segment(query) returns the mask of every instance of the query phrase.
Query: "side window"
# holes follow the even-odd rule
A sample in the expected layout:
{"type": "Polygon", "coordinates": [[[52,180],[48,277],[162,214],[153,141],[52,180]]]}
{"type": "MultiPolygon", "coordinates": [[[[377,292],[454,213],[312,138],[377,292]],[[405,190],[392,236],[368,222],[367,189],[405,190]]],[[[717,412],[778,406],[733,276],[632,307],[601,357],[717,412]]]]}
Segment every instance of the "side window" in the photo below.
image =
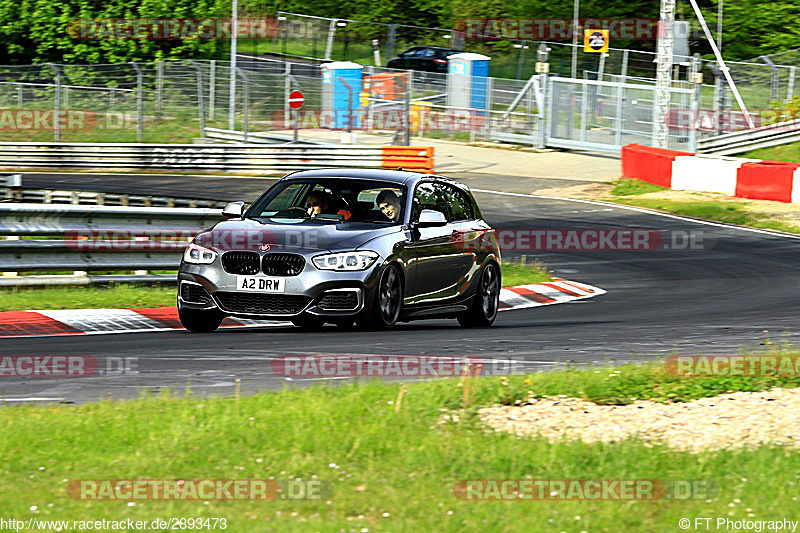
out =
{"type": "Polygon", "coordinates": [[[448,211],[445,197],[440,184],[425,182],[417,186],[414,197],[414,212],[412,220],[418,220],[422,209],[428,209],[438,211],[442,213],[447,217],[448,211]]]}
{"type": "Polygon", "coordinates": [[[430,58],[435,56],[435,51],[430,49],[425,49],[423,52],[423,56],[426,58],[430,58]]]}
{"type": "Polygon", "coordinates": [[[444,187],[446,192],[447,203],[449,207],[449,212],[448,221],[453,221],[470,220],[474,218],[471,201],[467,195],[462,191],[449,185],[444,187]]]}

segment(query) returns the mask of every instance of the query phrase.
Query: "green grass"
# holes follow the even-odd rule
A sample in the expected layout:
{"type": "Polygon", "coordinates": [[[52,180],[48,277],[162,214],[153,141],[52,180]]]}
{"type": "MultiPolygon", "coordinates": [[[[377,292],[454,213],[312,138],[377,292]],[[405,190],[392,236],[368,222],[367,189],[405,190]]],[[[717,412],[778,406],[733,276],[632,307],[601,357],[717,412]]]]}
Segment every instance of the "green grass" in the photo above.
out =
{"type": "Polygon", "coordinates": [[[553,281],[546,267],[543,263],[537,261],[529,265],[523,265],[516,263],[510,263],[506,262],[502,264],[502,286],[507,287],[553,281]]]}
{"type": "Polygon", "coordinates": [[[80,286],[76,287],[16,288],[0,290],[0,311],[35,309],[43,310],[66,309],[119,308],[134,308],[168,306],[176,304],[176,290],[174,286],[159,287],[118,284],[105,287],[80,286]]]}
{"type": "Polygon", "coordinates": [[[628,179],[621,179],[612,183],[614,187],[611,192],[612,197],[603,199],[611,202],[657,210],[697,218],[747,226],[769,229],[794,233],[800,233],[800,227],[772,218],[769,215],[746,211],[747,202],[697,201],[679,201],[666,199],[644,198],[635,197],[650,192],[657,192],[669,189],[636,180],[628,179]]]}
{"type": "Polygon", "coordinates": [[[766,160],[796,162],[800,161],[800,141],[792,143],[771,147],[755,149],[740,155],[742,157],[766,160]]]}
{"type": "MultiPolygon", "coordinates": [[[[35,309],[47,310],[60,309],[124,308],[138,308],[176,305],[176,290],[174,286],[146,286],[117,284],[106,287],[89,286],[67,287],[20,288],[0,290],[0,311],[35,309]]],[[[530,266],[506,263],[502,265],[503,285],[510,286],[535,283],[552,280],[542,263],[535,263],[530,266]]]]}
{"type": "Polygon", "coordinates": [[[700,201],[683,202],[673,200],[630,198],[619,198],[614,200],[618,203],[648,208],[686,216],[746,226],[796,233],[800,233],[800,227],[777,220],[772,219],[768,216],[746,211],[742,203],[732,204],[728,202],[700,201]]]}
{"type": "Polygon", "coordinates": [[[285,390],[241,398],[181,399],[165,396],[126,402],[105,401],[79,406],[21,406],[0,409],[0,475],[13,490],[0,492],[0,506],[9,518],[27,519],[36,505],[38,519],[147,520],[175,517],[225,517],[230,531],[440,531],[519,531],[521,523],[529,531],[676,531],[681,517],[724,517],[734,519],[779,519],[795,508],[800,458],[798,451],[766,446],[744,451],[724,451],[695,454],[645,446],[636,440],[599,444],[514,437],[508,434],[483,431],[474,413],[475,406],[527,397],[527,393],[576,395],[613,403],[619,398],[685,399],[724,391],[788,384],[777,379],[756,383],[746,379],[731,381],[669,378],[656,367],[628,366],[617,369],[589,369],[467,381],[472,398],[459,423],[438,425],[443,409],[464,409],[465,385],[454,379],[406,385],[375,383],[285,390]],[[65,494],[68,479],[263,479],[272,476],[278,479],[318,479],[331,484],[334,492],[322,500],[254,502],[242,501],[181,502],[145,501],[136,503],[76,501],[65,494]],[[719,495],[708,500],[638,502],[572,501],[469,502],[454,498],[453,483],[465,479],[524,479],[707,479],[719,485],[719,495]]]}
{"type": "Polygon", "coordinates": [[[656,185],[655,185],[639,180],[624,178],[611,183],[614,187],[611,193],[616,196],[624,196],[639,195],[653,192],[657,192],[670,189],[656,185]]]}

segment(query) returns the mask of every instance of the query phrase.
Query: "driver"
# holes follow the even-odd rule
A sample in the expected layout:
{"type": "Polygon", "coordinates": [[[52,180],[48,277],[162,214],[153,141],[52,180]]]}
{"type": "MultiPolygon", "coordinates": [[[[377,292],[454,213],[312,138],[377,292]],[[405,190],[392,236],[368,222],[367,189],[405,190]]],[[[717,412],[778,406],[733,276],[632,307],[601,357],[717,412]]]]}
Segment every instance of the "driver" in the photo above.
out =
{"type": "Polygon", "coordinates": [[[376,198],[376,203],[383,214],[393,222],[399,222],[401,208],[399,199],[395,192],[387,189],[378,194],[376,198]]]}
{"type": "Polygon", "coordinates": [[[330,213],[331,200],[327,194],[323,191],[312,191],[306,196],[305,205],[308,214],[311,218],[315,218],[318,215],[324,213],[330,213]]]}

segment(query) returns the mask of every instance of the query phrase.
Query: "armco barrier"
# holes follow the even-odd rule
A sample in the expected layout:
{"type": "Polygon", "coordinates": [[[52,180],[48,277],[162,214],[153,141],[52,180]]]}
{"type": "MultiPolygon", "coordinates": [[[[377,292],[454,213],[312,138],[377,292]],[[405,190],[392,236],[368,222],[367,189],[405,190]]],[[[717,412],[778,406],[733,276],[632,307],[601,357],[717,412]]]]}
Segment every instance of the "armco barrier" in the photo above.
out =
{"type": "Polygon", "coordinates": [[[274,146],[243,144],[168,144],[164,145],[113,143],[96,144],[80,143],[66,143],[0,142],[0,168],[15,169],[90,169],[114,171],[173,170],[200,172],[242,172],[289,171],[332,167],[401,168],[432,173],[434,167],[432,147],[381,147],[350,145],[286,145],[274,146]]]}
{"type": "Polygon", "coordinates": [[[713,192],[745,198],[800,203],[800,163],[767,161],[700,154],[696,155],[686,153],[636,145],[629,145],[622,148],[622,177],[636,179],[678,190],[713,192]]]}
{"type": "Polygon", "coordinates": [[[677,156],[693,154],[689,153],[663,149],[633,144],[622,147],[622,177],[634,179],[665,187],[671,187],[672,171],[672,164],[677,156]]]}

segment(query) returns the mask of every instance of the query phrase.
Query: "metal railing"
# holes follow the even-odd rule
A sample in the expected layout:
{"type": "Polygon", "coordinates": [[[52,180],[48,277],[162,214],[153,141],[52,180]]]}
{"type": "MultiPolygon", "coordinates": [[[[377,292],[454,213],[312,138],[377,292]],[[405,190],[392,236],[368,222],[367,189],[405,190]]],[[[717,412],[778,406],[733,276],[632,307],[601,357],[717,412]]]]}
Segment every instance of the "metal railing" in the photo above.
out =
{"type": "Polygon", "coordinates": [[[700,140],[698,144],[698,152],[703,153],[721,155],[731,155],[743,153],[754,149],[775,146],[800,140],[800,119],[782,122],[749,130],[738,131],[700,140]]]}
{"type": "Polygon", "coordinates": [[[197,208],[141,208],[105,206],[20,204],[0,204],[0,235],[7,238],[0,241],[0,271],[10,272],[49,271],[119,271],[142,270],[176,270],[188,240],[201,230],[211,226],[222,219],[221,210],[197,208]]]}
{"type": "Polygon", "coordinates": [[[380,146],[330,145],[296,145],[264,146],[249,144],[230,144],[204,145],[112,143],[104,144],[74,143],[38,143],[32,142],[16,143],[0,142],[0,168],[17,169],[94,169],[108,171],[151,170],[215,171],[232,172],[282,172],[327,167],[350,167],[383,168],[383,151],[380,146]]]}

